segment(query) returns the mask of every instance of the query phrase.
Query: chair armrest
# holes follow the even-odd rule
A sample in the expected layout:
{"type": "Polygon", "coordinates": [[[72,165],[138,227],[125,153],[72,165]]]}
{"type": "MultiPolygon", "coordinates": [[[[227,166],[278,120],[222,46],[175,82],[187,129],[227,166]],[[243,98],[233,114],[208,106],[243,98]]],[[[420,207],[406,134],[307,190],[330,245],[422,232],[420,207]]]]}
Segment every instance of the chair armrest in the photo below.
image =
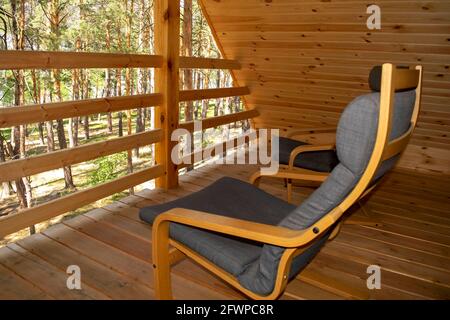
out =
{"type": "Polygon", "coordinates": [[[153,225],[154,231],[154,236],[158,236],[160,230],[168,233],[168,224],[172,222],[190,226],[206,230],[229,235],[262,243],[269,244],[286,248],[296,248],[307,244],[322,234],[338,220],[342,215],[342,211],[337,207],[331,212],[323,217],[309,228],[301,230],[294,230],[278,226],[269,225],[212,214],[205,212],[181,208],[175,208],[167,211],[159,215],[156,219],[153,225]]]}
{"type": "Polygon", "coordinates": [[[299,154],[307,152],[318,151],[334,150],[335,148],[335,144],[328,144],[324,145],[302,145],[295,148],[291,151],[289,161],[289,167],[291,170],[294,166],[294,163],[295,159],[299,154]]]}
{"type": "Polygon", "coordinates": [[[328,133],[332,133],[336,132],[336,128],[334,127],[325,127],[321,128],[303,129],[300,129],[288,132],[286,136],[288,138],[292,138],[298,135],[317,134],[328,133]]]}
{"type": "Polygon", "coordinates": [[[205,212],[181,208],[174,208],[163,213],[158,216],[155,221],[153,226],[157,231],[161,224],[172,222],[190,226],[206,230],[225,234],[237,237],[288,248],[298,246],[296,239],[300,237],[305,233],[314,232],[308,229],[304,230],[294,230],[278,226],[269,225],[238,219],[212,214],[205,212]]]}
{"type": "Polygon", "coordinates": [[[258,185],[258,180],[262,177],[272,177],[277,178],[298,180],[311,181],[323,182],[328,178],[329,174],[328,172],[318,172],[310,170],[299,168],[292,168],[284,167],[280,166],[280,168],[276,174],[263,173],[259,170],[252,174],[249,182],[254,185],[258,185]]]}

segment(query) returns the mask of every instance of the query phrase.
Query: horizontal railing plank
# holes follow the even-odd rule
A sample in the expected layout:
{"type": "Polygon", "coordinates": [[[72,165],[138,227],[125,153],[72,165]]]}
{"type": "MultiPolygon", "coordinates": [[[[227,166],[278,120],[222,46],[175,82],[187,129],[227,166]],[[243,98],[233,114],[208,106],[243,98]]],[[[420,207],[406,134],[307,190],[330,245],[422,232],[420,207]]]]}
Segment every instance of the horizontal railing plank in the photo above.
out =
{"type": "Polygon", "coordinates": [[[40,155],[34,157],[26,158],[0,163],[0,183],[6,181],[11,181],[23,177],[87,161],[115,153],[140,147],[161,141],[162,137],[162,129],[153,130],[100,142],[78,146],[73,148],[65,149],[40,155]]]}
{"type": "Polygon", "coordinates": [[[233,149],[239,146],[243,145],[252,140],[257,139],[257,135],[254,131],[253,134],[251,133],[244,134],[240,136],[215,145],[195,152],[184,156],[183,159],[183,163],[177,166],[178,171],[179,170],[194,164],[195,159],[201,156],[202,160],[206,160],[218,155],[216,153],[216,149],[225,151],[231,149],[233,149]]]}
{"type": "Polygon", "coordinates": [[[241,65],[238,61],[234,60],[224,59],[204,58],[198,57],[188,57],[180,56],[180,68],[186,68],[209,69],[223,69],[236,70],[241,69],[241,65]]]}
{"type": "Polygon", "coordinates": [[[8,215],[0,219],[0,239],[7,235],[59,215],[79,208],[83,206],[111,195],[122,191],[131,187],[145,182],[165,174],[163,165],[157,165],[150,168],[144,169],[120,178],[83,190],[78,191],[68,195],[13,214],[8,215]]]}
{"type": "MultiPolygon", "coordinates": [[[[202,124],[202,130],[219,126],[239,121],[250,119],[258,116],[259,112],[255,109],[244,111],[226,115],[213,117],[200,120],[202,124]]],[[[194,131],[194,121],[187,122],[181,122],[178,127],[185,129],[191,132],[194,131]]]]}
{"type": "Polygon", "coordinates": [[[102,98],[51,103],[30,105],[25,106],[0,108],[0,128],[32,123],[42,122],[52,120],[82,116],[93,114],[120,111],[135,108],[147,107],[160,105],[164,99],[161,93],[127,96],[102,98]]]}
{"type": "Polygon", "coordinates": [[[73,52],[30,51],[24,51],[4,50],[0,52],[0,70],[19,69],[62,69],[85,68],[140,68],[161,67],[163,63],[162,56],[155,55],[133,54],[101,53],[73,52]]]}
{"type": "Polygon", "coordinates": [[[179,101],[188,101],[208,99],[221,98],[233,96],[239,96],[248,95],[251,91],[246,87],[234,87],[230,88],[207,89],[197,90],[181,90],[179,93],[179,101]]]}

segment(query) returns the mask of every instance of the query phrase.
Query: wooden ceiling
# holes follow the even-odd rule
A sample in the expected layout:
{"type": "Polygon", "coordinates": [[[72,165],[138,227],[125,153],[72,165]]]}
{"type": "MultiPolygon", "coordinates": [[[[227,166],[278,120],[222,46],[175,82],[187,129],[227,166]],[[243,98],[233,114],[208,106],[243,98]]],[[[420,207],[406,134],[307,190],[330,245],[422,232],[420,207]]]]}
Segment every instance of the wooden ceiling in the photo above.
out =
{"type": "Polygon", "coordinates": [[[450,1],[379,0],[374,2],[354,0],[200,0],[208,20],[225,57],[239,60],[243,66],[241,70],[233,72],[239,86],[249,86],[251,93],[246,99],[247,107],[259,109],[261,116],[254,120],[256,127],[279,128],[286,131],[295,128],[335,126],[343,109],[354,97],[368,92],[367,76],[372,66],[386,62],[401,64],[422,64],[424,68],[424,83],[422,109],[417,128],[411,143],[414,153],[422,153],[421,162],[433,168],[433,161],[450,168],[450,57],[450,1]],[[366,25],[367,18],[366,7],[375,2],[381,9],[381,30],[369,30],[366,25]]]}

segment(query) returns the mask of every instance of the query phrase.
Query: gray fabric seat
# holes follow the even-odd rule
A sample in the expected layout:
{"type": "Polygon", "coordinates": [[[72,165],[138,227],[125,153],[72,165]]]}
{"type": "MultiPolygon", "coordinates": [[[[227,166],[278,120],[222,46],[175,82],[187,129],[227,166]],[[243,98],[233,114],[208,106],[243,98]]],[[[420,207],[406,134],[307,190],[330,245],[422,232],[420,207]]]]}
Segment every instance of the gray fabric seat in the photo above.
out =
{"type": "MultiPolygon", "coordinates": [[[[334,168],[339,162],[336,152],[333,150],[327,150],[325,151],[316,151],[303,153],[297,156],[294,161],[294,166],[297,167],[320,172],[331,172],[334,168]]],[[[309,145],[308,143],[284,137],[279,137],[279,163],[281,164],[288,165],[291,153],[296,147],[304,145],[309,145]]]]}
{"type": "MultiPolygon", "coordinates": [[[[144,208],[140,210],[140,218],[144,221],[153,224],[154,219],[161,213],[176,207],[203,211],[234,218],[272,225],[278,225],[294,210],[295,206],[269,194],[250,184],[230,177],[224,177],[201,190],[184,197],[159,205],[144,208]]],[[[216,233],[206,231],[173,223],[170,228],[170,237],[184,244],[199,253],[218,266],[237,277],[244,273],[259,259],[263,248],[262,244],[226,236],[216,233]]],[[[291,274],[295,275],[299,269],[304,267],[320,248],[320,243],[295,259],[298,267],[291,274]]]]}
{"type": "MultiPolygon", "coordinates": [[[[272,225],[277,225],[296,207],[267,193],[252,185],[236,179],[225,177],[200,190],[185,197],[163,204],[144,208],[140,211],[141,219],[151,224],[159,213],[178,207],[203,211],[235,218],[272,225]]],[[[248,265],[258,259],[262,249],[262,245],[258,243],[244,242],[240,240],[176,224],[172,224],[170,231],[171,237],[190,247],[224,269],[236,276],[243,272],[248,265]]]]}
{"type": "MultiPolygon", "coordinates": [[[[205,211],[211,213],[299,230],[309,227],[341,203],[358,182],[370,159],[377,134],[380,94],[376,92],[357,97],[347,106],[342,115],[337,128],[336,147],[339,163],[334,167],[326,181],[307,198],[300,206],[296,207],[270,195],[247,183],[229,178],[223,178],[202,190],[180,199],[161,205],[141,209],[140,217],[151,224],[157,215],[171,208],[178,207],[205,211]]],[[[285,249],[271,245],[262,245],[227,236],[180,225],[172,224],[170,231],[171,237],[183,243],[236,277],[242,286],[261,295],[266,295],[273,291],[280,259],[285,249]]],[[[390,140],[397,138],[409,129],[415,98],[415,90],[396,93],[394,100],[394,108],[390,140]]],[[[330,234],[326,232],[321,238],[316,240],[309,249],[298,256],[292,261],[290,277],[292,277],[302,270],[320,249],[330,234]]],[[[383,161],[373,180],[378,179],[394,166],[398,156],[383,161]]]]}

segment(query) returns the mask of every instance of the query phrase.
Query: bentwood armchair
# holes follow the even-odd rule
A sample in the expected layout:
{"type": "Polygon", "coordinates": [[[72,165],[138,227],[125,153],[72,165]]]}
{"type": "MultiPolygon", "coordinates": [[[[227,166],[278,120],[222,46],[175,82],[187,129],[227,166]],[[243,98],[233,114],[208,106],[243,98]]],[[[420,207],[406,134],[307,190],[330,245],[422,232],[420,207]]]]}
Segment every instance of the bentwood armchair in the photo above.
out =
{"type": "MultiPolygon", "coordinates": [[[[307,135],[314,135],[326,133],[331,134],[336,133],[336,128],[332,128],[324,127],[325,128],[304,129],[300,129],[288,132],[285,137],[279,137],[279,157],[280,169],[276,175],[265,175],[267,176],[284,179],[287,192],[287,201],[292,203],[292,189],[294,181],[313,182],[313,183],[325,181],[330,173],[339,163],[336,147],[336,143],[320,144],[309,144],[301,139],[307,135]]],[[[375,66],[371,71],[369,75],[368,81],[370,89],[375,93],[380,92],[382,79],[382,66],[375,66]]],[[[257,184],[264,175],[259,171],[253,174],[250,181],[257,184]]],[[[420,88],[417,88],[416,94],[417,103],[420,103],[420,88]]],[[[418,113],[412,121],[412,130],[414,130],[418,113]]],[[[416,67],[419,72],[421,78],[421,67],[416,67]]]]}
{"type": "MultiPolygon", "coordinates": [[[[327,240],[333,238],[338,231],[343,213],[374,186],[384,174],[392,168],[406,146],[411,135],[418,115],[420,99],[421,68],[411,69],[398,69],[390,64],[383,64],[381,91],[360,96],[348,105],[342,115],[337,128],[336,149],[339,162],[327,176],[319,177],[323,183],[298,207],[273,196],[246,182],[226,177],[197,192],[171,202],[141,209],[140,218],[153,225],[152,249],[156,297],[162,299],[172,299],[170,265],[181,252],[221,278],[251,298],[258,299],[275,299],[282,293],[289,280],[297,275],[314,257],[327,240]]],[[[304,175],[317,175],[313,173],[298,173],[300,178],[304,175]]]]}

